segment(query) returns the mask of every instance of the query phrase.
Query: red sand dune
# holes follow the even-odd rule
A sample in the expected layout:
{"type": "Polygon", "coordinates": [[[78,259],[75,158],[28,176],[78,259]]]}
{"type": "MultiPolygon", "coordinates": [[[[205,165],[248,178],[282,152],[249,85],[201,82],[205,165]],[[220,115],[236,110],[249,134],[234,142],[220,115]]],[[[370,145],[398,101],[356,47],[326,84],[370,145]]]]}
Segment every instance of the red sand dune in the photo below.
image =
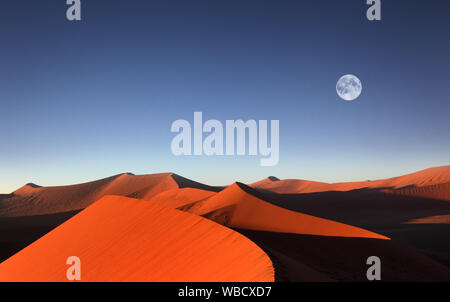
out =
{"type": "MultiPolygon", "coordinates": [[[[202,247],[207,246],[221,257],[231,249],[248,256],[241,244],[242,239],[252,246],[252,253],[261,252],[264,256],[257,261],[241,258],[257,268],[266,267],[267,256],[252,243],[229,229],[203,218],[207,218],[232,228],[245,235],[271,256],[277,280],[292,281],[365,281],[364,262],[372,252],[383,257],[384,281],[418,281],[449,280],[450,248],[445,240],[449,233],[448,216],[450,212],[450,166],[444,166],[384,180],[330,184],[299,180],[280,180],[269,178],[249,186],[236,183],[225,188],[207,186],[171,173],[139,176],[124,174],[80,185],[43,188],[30,184],[9,195],[0,195],[0,241],[3,252],[4,243],[8,246],[3,259],[32,242],[53,228],[58,227],[0,265],[0,278],[7,276],[24,279],[20,274],[28,270],[27,265],[35,264],[36,270],[29,279],[43,281],[40,274],[45,270],[49,271],[44,278],[65,278],[65,259],[55,251],[59,248],[64,254],[86,256],[89,267],[85,277],[98,281],[118,281],[109,277],[115,267],[107,268],[111,263],[100,258],[101,254],[114,256],[120,280],[146,281],[176,275],[179,281],[191,280],[181,273],[174,273],[185,262],[203,274],[194,280],[217,280],[199,268],[198,259],[218,263],[218,258],[197,249],[197,244],[202,247]],[[170,242],[181,243],[194,256],[167,264],[164,276],[154,273],[154,279],[141,279],[150,268],[147,253],[165,253],[156,242],[170,242]],[[107,197],[92,205],[59,227],[56,226],[78,212],[62,213],[84,208],[106,194],[113,194],[150,200],[146,201],[115,197],[107,197]],[[45,213],[61,213],[52,215],[19,217],[14,216],[34,215],[45,213]],[[399,246],[398,242],[420,249],[419,253],[406,246],[399,246]],[[443,264],[421,255],[423,251],[443,264]],[[191,215],[174,210],[174,208],[202,216],[191,215]],[[103,278],[99,279],[89,276],[90,271],[103,278]],[[394,240],[378,240],[388,238],[373,232],[385,234],[394,240]],[[15,237],[26,238],[19,242],[15,237]],[[223,232],[223,237],[215,237],[223,232]],[[184,236],[177,237],[180,231],[184,236]]],[[[233,275],[234,269],[242,267],[252,273],[234,257],[231,264],[218,267],[221,276],[233,281],[242,280],[233,275]]],[[[163,257],[181,259],[174,249],[168,248],[168,254],[163,257]]],[[[244,274],[245,280],[255,277],[244,274]]]]}
{"type": "Polygon", "coordinates": [[[375,188],[379,189],[383,188],[390,189],[399,189],[409,187],[416,187],[414,188],[436,185],[450,183],[450,165],[445,166],[436,167],[397,177],[386,179],[370,181],[334,183],[327,183],[302,180],[289,179],[285,180],[275,180],[267,179],[251,184],[253,188],[261,189],[278,193],[308,193],[328,191],[346,191],[365,188],[375,188]]]}
{"type": "Polygon", "coordinates": [[[28,216],[67,212],[85,208],[95,201],[106,195],[116,195],[129,196],[139,198],[150,199],[159,192],[179,187],[172,177],[171,173],[144,175],[134,175],[126,173],[119,175],[91,182],[81,184],[65,186],[45,187],[40,187],[28,184],[14,192],[9,196],[0,198],[0,217],[28,216]]]}
{"type": "Polygon", "coordinates": [[[390,239],[386,237],[366,230],[336,222],[284,209],[264,201],[248,193],[242,189],[245,185],[235,183],[222,191],[206,199],[197,202],[185,208],[186,211],[209,218],[227,226],[244,229],[277,232],[316,235],[370,238],[390,239]]]}
{"type": "Polygon", "coordinates": [[[116,196],[106,196],[7,260],[0,264],[0,281],[66,281],[66,259],[70,256],[78,256],[81,260],[81,281],[270,281],[274,281],[274,271],[270,259],[257,245],[238,233],[206,219],[151,202],[116,196]]]}

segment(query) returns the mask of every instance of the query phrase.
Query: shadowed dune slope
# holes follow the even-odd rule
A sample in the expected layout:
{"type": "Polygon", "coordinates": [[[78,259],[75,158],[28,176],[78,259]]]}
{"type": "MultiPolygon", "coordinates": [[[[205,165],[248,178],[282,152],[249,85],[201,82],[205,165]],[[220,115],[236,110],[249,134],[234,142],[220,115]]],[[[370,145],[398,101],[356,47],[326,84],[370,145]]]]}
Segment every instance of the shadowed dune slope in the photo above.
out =
{"type": "Polygon", "coordinates": [[[450,182],[446,182],[448,183],[443,183],[424,186],[416,187],[417,186],[412,186],[399,189],[391,189],[381,190],[382,192],[401,195],[417,197],[433,199],[437,200],[450,201],[450,182]]]}
{"type": "Polygon", "coordinates": [[[0,217],[28,216],[49,214],[73,211],[85,208],[95,201],[106,195],[119,195],[145,199],[150,199],[155,195],[165,190],[178,188],[177,184],[171,176],[172,174],[168,173],[145,175],[134,175],[126,173],[92,182],[68,186],[41,187],[26,185],[9,195],[0,199],[0,217]]]}
{"type": "Polygon", "coordinates": [[[0,263],[2,262],[55,228],[80,212],[78,211],[73,211],[71,212],[59,213],[53,214],[32,216],[12,217],[0,217],[0,263]]]}
{"type": "Polygon", "coordinates": [[[0,281],[66,281],[66,259],[70,256],[78,256],[81,261],[81,281],[266,281],[274,281],[274,270],[269,257],[255,244],[237,232],[200,217],[165,207],[157,203],[117,196],[106,196],[10,258],[0,264],[0,281]]]}
{"type": "Polygon", "coordinates": [[[264,190],[271,191],[277,193],[308,193],[328,191],[346,191],[365,188],[374,189],[400,189],[404,188],[410,190],[416,190],[424,196],[433,197],[429,195],[443,195],[443,193],[436,193],[436,189],[440,189],[448,190],[448,185],[445,187],[436,186],[435,190],[429,191],[421,190],[420,187],[429,187],[435,185],[450,183],[450,165],[438,167],[431,168],[402,176],[379,180],[358,182],[328,183],[292,179],[282,180],[278,180],[271,178],[267,178],[261,181],[252,184],[251,187],[264,190]]]}
{"type": "Polygon", "coordinates": [[[450,282],[450,269],[428,257],[423,255],[408,247],[390,240],[379,240],[368,238],[357,238],[303,235],[293,234],[242,230],[237,230],[264,249],[271,258],[275,267],[276,281],[317,282],[327,281],[362,282],[367,282],[366,271],[369,266],[365,264],[368,257],[376,255],[381,258],[381,280],[385,282],[450,282]]]}
{"type": "Polygon", "coordinates": [[[289,194],[279,194],[266,191],[258,191],[253,194],[261,199],[283,208],[348,224],[386,235],[394,241],[403,243],[418,249],[450,267],[450,242],[445,238],[450,238],[450,226],[447,219],[450,214],[450,192],[447,183],[427,186],[389,190],[365,189],[346,191],[330,191],[311,193],[289,194]]]}
{"type": "Polygon", "coordinates": [[[358,237],[385,239],[389,238],[363,229],[324,219],[284,209],[264,201],[243,190],[251,189],[242,184],[235,183],[222,191],[206,199],[194,203],[189,206],[184,208],[185,211],[206,217],[227,226],[244,229],[289,233],[329,236],[358,237]]]}

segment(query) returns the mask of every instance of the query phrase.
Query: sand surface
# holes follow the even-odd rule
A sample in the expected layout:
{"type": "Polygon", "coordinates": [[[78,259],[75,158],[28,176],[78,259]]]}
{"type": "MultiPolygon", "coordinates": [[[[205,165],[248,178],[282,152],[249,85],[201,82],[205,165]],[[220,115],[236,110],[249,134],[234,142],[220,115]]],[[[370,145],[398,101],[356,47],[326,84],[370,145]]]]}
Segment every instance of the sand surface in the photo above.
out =
{"type": "Polygon", "coordinates": [[[106,196],[4,262],[0,264],[0,281],[66,281],[66,259],[70,256],[78,256],[82,261],[82,281],[261,281],[274,281],[274,273],[272,264],[268,256],[254,243],[238,233],[201,217],[165,207],[159,204],[118,196],[106,196]]]}
{"type": "Polygon", "coordinates": [[[48,259],[29,276],[34,280],[61,277],[61,270],[66,267],[52,247],[67,254],[69,248],[87,256],[92,280],[111,280],[102,269],[106,266],[96,250],[114,258],[119,265],[116,276],[122,280],[191,280],[211,281],[218,277],[236,281],[237,275],[246,278],[267,278],[268,262],[277,281],[366,281],[364,259],[373,254],[381,256],[384,260],[384,275],[386,281],[448,281],[450,277],[450,229],[450,165],[383,180],[331,184],[302,180],[281,180],[271,177],[250,185],[235,183],[226,187],[216,187],[196,182],[172,173],[145,175],[122,174],[89,183],[69,186],[45,187],[29,184],[10,194],[0,196],[0,262],[14,255],[0,265],[0,274],[18,277],[36,259],[48,259]],[[232,267],[225,268],[220,266],[224,252],[231,250],[251,255],[250,263],[256,268],[260,267],[264,273],[255,273],[232,258],[229,265],[245,267],[249,275],[232,267]],[[167,264],[164,274],[153,273],[152,279],[146,274],[153,268],[142,265],[133,267],[133,263],[151,262],[151,258],[164,254],[174,265],[167,264]],[[170,243],[179,248],[178,243],[183,243],[196,260],[177,255],[170,243]],[[209,249],[216,250],[218,257],[205,255],[194,246],[198,244],[200,248],[210,244],[209,249]],[[196,271],[187,271],[186,275],[175,273],[187,261],[192,264],[196,271]],[[205,265],[209,267],[218,266],[218,275],[210,274],[201,269],[205,265]],[[195,220],[206,228],[187,227],[184,223],[195,220]],[[173,228],[183,232],[185,242],[173,228]],[[69,237],[76,239],[71,246],[69,237]],[[118,245],[127,247],[125,252],[118,245]],[[47,263],[55,268],[49,270],[47,263]],[[154,238],[151,244],[147,238],[154,238]],[[123,198],[127,196],[140,199],[123,198]]]}

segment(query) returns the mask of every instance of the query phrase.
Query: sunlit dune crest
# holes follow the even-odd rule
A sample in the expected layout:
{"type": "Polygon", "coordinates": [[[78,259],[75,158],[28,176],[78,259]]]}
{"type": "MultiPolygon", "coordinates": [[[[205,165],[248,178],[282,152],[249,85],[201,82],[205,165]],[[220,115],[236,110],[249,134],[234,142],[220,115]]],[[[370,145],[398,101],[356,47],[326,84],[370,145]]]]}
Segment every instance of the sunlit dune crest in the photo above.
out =
{"type": "Polygon", "coordinates": [[[220,223],[231,227],[254,230],[314,235],[352,237],[387,239],[387,237],[359,228],[344,224],[308,215],[284,209],[264,201],[246,192],[242,188],[246,185],[236,183],[207,199],[197,202],[187,209],[188,212],[207,217],[220,223]]]}
{"type": "Polygon", "coordinates": [[[245,281],[274,281],[274,272],[271,260],[256,244],[234,231],[201,217],[165,207],[157,203],[117,196],[106,196],[10,258],[0,264],[0,281],[66,281],[66,259],[70,256],[78,256],[82,262],[81,281],[245,281]]]}

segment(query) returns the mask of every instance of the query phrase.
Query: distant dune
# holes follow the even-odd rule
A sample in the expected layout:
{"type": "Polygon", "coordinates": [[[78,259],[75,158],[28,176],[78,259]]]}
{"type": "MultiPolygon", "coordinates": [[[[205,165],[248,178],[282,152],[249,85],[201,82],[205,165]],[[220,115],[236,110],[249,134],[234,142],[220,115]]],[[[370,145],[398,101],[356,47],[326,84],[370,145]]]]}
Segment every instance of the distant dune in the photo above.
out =
{"type": "MultiPolygon", "coordinates": [[[[366,188],[367,189],[409,189],[450,183],[450,165],[446,166],[431,168],[406,175],[387,179],[369,181],[355,182],[332,183],[314,182],[314,181],[290,179],[284,180],[276,180],[268,178],[250,185],[251,187],[265,190],[277,193],[308,193],[330,191],[347,191],[366,188]]],[[[445,189],[448,190],[448,185],[445,189]]]]}
{"type": "Polygon", "coordinates": [[[6,261],[0,264],[0,281],[66,281],[66,260],[68,256],[78,256],[82,262],[82,281],[270,281],[274,281],[274,272],[270,259],[257,245],[238,233],[200,217],[168,208],[158,204],[135,199],[115,196],[106,196],[6,261]]]}
{"type": "Polygon", "coordinates": [[[85,208],[95,201],[106,195],[117,195],[128,196],[138,198],[149,199],[161,192],[169,189],[178,188],[177,184],[169,173],[146,175],[134,175],[127,173],[118,175],[96,181],[75,185],[51,187],[42,187],[26,185],[14,192],[11,197],[0,198],[0,217],[26,216],[50,214],[79,210],[85,208]]]}

